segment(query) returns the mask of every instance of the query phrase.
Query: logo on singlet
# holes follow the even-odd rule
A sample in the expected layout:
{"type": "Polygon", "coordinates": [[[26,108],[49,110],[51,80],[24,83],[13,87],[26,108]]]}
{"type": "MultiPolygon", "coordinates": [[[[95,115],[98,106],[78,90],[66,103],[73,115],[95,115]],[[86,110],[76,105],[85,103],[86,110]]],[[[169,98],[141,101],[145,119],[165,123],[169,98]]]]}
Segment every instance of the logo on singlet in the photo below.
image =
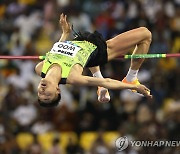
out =
{"type": "Polygon", "coordinates": [[[61,54],[66,56],[73,57],[76,55],[76,54],[81,48],[68,43],[60,42],[56,42],[53,46],[53,47],[50,52],[51,53],[61,54]]]}

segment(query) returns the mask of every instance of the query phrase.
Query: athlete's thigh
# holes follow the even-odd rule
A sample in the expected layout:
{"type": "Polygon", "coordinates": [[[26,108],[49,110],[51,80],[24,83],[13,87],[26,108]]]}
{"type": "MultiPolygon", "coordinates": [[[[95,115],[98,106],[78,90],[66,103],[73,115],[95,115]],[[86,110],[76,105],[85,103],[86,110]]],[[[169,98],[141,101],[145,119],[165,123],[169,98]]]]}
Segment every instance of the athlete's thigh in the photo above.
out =
{"type": "Polygon", "coordinates": [[[139,43],[146,37],[147,33],[148,30],[144,27],[140,27],[123,33],[118,35],[111,39],[107,40],[107,48],[108,56],[108,60],[110,60],[119,56],[119,55],[126,54],[128,52],[139,43]]]}

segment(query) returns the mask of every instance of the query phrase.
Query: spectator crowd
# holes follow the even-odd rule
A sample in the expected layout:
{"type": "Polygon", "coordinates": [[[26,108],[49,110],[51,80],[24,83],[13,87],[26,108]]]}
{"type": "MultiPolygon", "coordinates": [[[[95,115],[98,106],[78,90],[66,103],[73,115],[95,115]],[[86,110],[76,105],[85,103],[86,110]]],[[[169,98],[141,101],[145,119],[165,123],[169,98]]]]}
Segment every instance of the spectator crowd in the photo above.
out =
{"type": "MultiPolygon", "coordinates": [[[[119,136],[127,136],[132,140],[180,140],[180,62],[179,58],[169,58],[165,59],[146,59],[140,70],[138,75],[140,82],[144,84],[151,89],[153,99],[151,100],[133,94],[126,90],[110,90],[111,102],[102,104],[97,101],[96,87],[76,87],[60,85],[62,93],[62,98],[59,106],[51,109],[46,109],[39,106],[37,102],[37,86],[40,79],[35,73],[34,68],[38,61],[22,60],[0,60],[0,154],[79,154],[142,154],[147,153],[160,154],[178,154],[180,151],[180,147],[130,147],[122,152],[118,152],[113,143],[107,144],[102,135],[107,132],[116,132],[119,136]],[[87,150],[80,141],[81,135],[85,132],[95,132],[96,138],[87,150]],[[55,136],[50,145],[46,148],[42,145],[38,136],[50,132],[60,135],[60,137],[55,136]],[[33,136],[31,143],[23,149],[21,146],[17,137],[25,132],[33,136]],[[63,141],[60,134],[63,132],[73,132],[77,140],[74,142],[70,137],[65,147],[61,146],[63,141]]],[[[24,56],[31,55],[44,55],[61,36],[61,30],[59,26],[59,17],[62,12],[68,16],[68,19],[76,31],[92,31],[96,30],[100,32],[106,40],[128,30],[139,27],[147,27],[152,33],[152,41],[149,53],[164,53],[169,54],[176,53],[180,53],[180,0],[0,0],[0,55],[24,56]]],[[[130,62],[129,60],[116,60],[101,67],[103,76],[119,80],[123,79],[128,70],[130,62]]],[[[84,74],[91,76],[89,70],[85,70],[84,74]]]]}

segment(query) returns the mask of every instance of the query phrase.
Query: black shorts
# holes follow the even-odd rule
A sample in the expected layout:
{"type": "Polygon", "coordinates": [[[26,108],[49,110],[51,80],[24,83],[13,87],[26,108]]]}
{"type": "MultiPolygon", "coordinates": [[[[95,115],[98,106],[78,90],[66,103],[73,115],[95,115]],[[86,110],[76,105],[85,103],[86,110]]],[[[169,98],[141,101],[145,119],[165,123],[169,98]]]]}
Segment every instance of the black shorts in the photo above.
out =
{"type": "Polygon", "coordinates": [[[107,46],[106,42],[103,37],[99,32],[95,31],[94,33],[86,32],[81,33],[81,32],[75,34],[78,34],[77,37],[74,38],[74,40],[83,41],[85,40],[92,43],[97,46],[96,50],[94,51],[93,52],[88,59],[86,64],[85,67],[92,67],[102,65],[106,63],[107,63],[108,59],[107,52],[107,46]]]}
{"type": "Polygon", "coordinates": [[[96,48],[96,50],[92,52],[85,66],[86,67],[91,67],[98,66],[106,64],[108,60],[107,55],[107,50],[105,45],[102,49],[100,49],[96,48]]]}
{"type": "Polygon", "coordinates": [[[89,38],[89,41],[97,46],[96,50],[91,54],[87,62],[86,68],[87,67],[92,67],[102,65],[106,63],[107,63],[108,59],[107,52],[107,46],[106,42],[103,38],[101,34],[96,31],[91,35],[93,36],[89,38]]]}

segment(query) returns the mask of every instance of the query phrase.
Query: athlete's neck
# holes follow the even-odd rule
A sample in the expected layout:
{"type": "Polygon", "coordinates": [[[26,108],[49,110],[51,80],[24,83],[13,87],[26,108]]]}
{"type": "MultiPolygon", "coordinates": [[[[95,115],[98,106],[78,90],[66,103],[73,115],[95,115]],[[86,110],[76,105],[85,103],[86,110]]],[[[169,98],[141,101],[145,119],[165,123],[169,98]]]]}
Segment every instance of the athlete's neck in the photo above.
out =
{"type": "Polygon", "coordinates": [[[57,64],[53,64],[49,69],[46,75],[45,79],[47,79],[52,82],[58,84],[61,79],[61,67],[57,64]]]}

